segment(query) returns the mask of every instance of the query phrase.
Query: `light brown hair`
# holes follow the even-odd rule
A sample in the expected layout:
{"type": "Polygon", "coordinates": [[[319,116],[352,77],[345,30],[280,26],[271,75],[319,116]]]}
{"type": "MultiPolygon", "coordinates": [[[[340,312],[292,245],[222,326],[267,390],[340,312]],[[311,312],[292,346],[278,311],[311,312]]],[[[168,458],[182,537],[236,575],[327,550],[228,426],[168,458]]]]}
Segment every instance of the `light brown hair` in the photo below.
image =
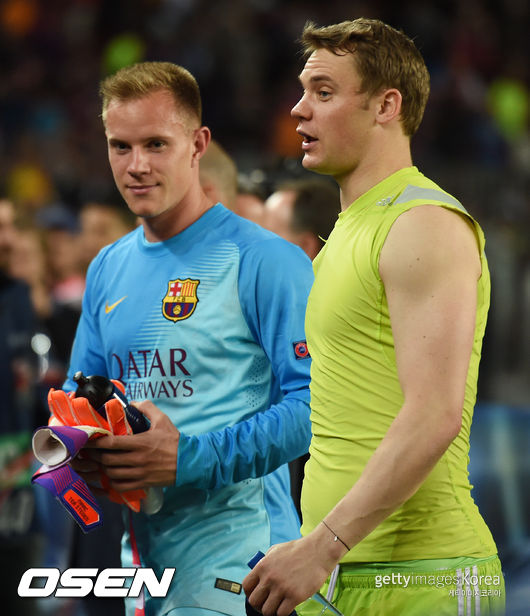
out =
{"type": "Polygon", "coordinates": [[[112,100],[126,101],[141,98],[156,91],[167,90],[172,94],[178,107],[183,109],[190,117],[200,125],[202,120],[202,105],[199,87],[196,80],[191,73],[181,66],[168,62],[142,62],[125,67],[102,81],[99,90],[102,101],[102,116],[104,122],[109,104],[112,100]]]}
{"type": "Polygon", "coordinates": [[[348,53],[352,54],[361,82],[362,91],[371,96],[389,88],[396,88],[402,95],[401,121],[404,133],[411,137],[417,130],[421,122],[429,94],[430,86],[430,77],[423,58],[412,40],[402,32],[378,20],[363,18],[318,28],[313,22],[307,22],[302,33],[301,42],[305,58],[318,49],[323,48],[337,55],[348,53]]]}

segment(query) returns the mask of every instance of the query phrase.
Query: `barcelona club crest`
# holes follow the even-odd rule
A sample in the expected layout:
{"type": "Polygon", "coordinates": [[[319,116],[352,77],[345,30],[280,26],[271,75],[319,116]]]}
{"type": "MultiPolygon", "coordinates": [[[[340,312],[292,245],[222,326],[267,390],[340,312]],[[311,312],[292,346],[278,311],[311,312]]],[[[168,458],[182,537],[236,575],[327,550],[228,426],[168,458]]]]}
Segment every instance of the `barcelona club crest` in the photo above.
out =
{"type": "Polygon", "coordinates": [[[200,282],[199,280],[188,279],[183,280],[179,279],[169,281],[167,294],[163,299],[163,304],[162,311],[165,318],[174,322],[188,318],[193,313],[198,302],[197,292],[197,288],[200,282]]]}

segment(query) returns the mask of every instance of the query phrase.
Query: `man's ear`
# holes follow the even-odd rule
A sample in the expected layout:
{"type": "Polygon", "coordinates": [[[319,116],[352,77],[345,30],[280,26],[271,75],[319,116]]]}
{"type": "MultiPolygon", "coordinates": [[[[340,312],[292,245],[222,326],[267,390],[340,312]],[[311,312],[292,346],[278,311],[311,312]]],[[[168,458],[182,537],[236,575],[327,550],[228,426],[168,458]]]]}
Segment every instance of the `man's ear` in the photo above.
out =
{"type": "Polygon", "coordinates": [[[205,126],[202,126],[194,131],[194,144],[193,159],[193,164],[198,163],[200,159],[206,151],[211,140],[211,132],[209,128],[205,126]]]}
{"type": "Polygon", "coordinates": [[[376,112],[376,121],[380,124],[386,124],[400,115],[402,104],[402,96],[398,89],[392,88],[390,89],[384,90],[378,98],[376,112]]]}

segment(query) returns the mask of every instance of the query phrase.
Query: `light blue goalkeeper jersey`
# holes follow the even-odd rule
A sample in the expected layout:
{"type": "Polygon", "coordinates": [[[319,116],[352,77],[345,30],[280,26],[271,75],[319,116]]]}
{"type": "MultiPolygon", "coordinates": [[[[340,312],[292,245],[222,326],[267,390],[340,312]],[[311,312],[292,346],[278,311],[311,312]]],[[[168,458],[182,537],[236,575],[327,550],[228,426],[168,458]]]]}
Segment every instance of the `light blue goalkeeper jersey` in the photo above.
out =
{"type": "MultiPolygon", "coordinates": [[[[299,536],[299,521],[291,499],[287,462],[307,451],[310,440],[309,401],[309,358],[305,344],[304,321],[306,302],[313,277],[310,259],[298,248],[217,204],[183,232],[165,242],[147,243],[141,227],[100,252],[89,268],[82,315],[74,342],[66,390],[76,389],[72,377],[77,370],[123,380],[129,400],[151,399],[180,429],[176,485],[164,489],[164,506],[157,515],[133,514],[134,528],[143,567],[153,567],[159,580],[165,567],[177,568],[166,599],[147,598],[146,614],[160,616],[173,608],[200,607],[232,615],[244,614],[244,594],[240,585],[248,570],[246,563],[257,551],[299,536]]],[[[122,561],[125,567],[132,563],[128,532],[123,541],[122,561]]]]}

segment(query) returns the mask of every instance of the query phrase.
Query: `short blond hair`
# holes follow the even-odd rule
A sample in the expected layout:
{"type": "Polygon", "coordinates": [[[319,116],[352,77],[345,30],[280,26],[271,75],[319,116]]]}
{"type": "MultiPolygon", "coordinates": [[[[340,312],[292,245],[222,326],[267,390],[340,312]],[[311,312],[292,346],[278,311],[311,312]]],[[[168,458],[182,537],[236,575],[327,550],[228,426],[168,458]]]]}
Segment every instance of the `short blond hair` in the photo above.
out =
{"type": "Polygon", "coordinates": [[[318,49],[323,48],[337,55],[351,53],[361,80],[361,90],[371,96],[387,88],[396,88],[402,95],[401,123],[405,134],[410,137],[416,132],[422,120],[430,89],[430,78],[424,59],[412,40],[402,32],[379,20],[363,18],[318,28],[313,22],[306,22],[301,39],[303,51],[306,58],[318,49]]]}
{"type": "Polygon", "coordinates": [[[156,91],[165,90],[171,93],[178,107],[182,108],[188,115],[200,125],[202,120],[202,103],[198,83],[192,74],[181,66],[168,62],[143,62],[124,67],[101,82],[99,91],[102,102],[102,116],[104,122],[109,104],[114,100],[125,101],[141,98],[156,91]]]}

